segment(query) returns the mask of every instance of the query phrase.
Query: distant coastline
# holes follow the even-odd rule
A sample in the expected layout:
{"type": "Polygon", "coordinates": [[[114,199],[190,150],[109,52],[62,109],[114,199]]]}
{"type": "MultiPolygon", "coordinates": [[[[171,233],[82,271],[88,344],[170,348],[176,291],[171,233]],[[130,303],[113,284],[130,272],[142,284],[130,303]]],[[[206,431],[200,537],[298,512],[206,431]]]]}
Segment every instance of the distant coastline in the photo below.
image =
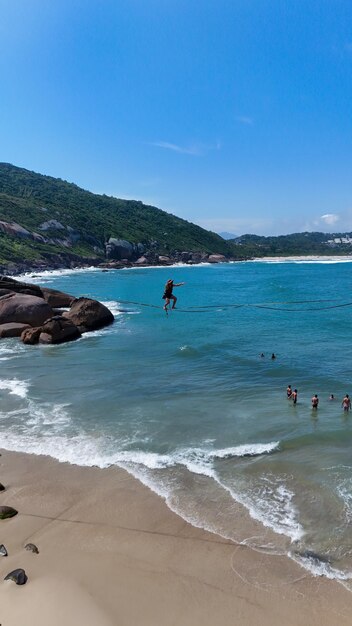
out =
{"type": "Polygon", "coordinates": [[[22,264],[15,268],[9,268],[5,266],[0,267],[0,273],[5,275],[23,277],[31,277],[36,274],[59,272],[65,272],[69,273],[79,271],[107,271],[133,269],[158,269],[167,267],[171,268],[208,266],[213,265],[224,264],[251,263],[255,262],[266,263],[347,263],[352,262],[352,256],[344,255],[331,255],[327,256],[323,255],[297,255],[292,256],[255,257],[246,259],[241,259],[237,260],[233,259],[223,260],[217,263],[211,263],[208,261],[201,261],[197,263],[192,263],[174,262],[161,264],[157,263],[141,265],[134,263],[125,264],[121,262],[119,265],[102,263],[94,264],[95,263],[80,264],[70,267],[64,264],[61,266],[55,266],[46,265],[41,267],[29,264],[26,266],[22,264]]]}

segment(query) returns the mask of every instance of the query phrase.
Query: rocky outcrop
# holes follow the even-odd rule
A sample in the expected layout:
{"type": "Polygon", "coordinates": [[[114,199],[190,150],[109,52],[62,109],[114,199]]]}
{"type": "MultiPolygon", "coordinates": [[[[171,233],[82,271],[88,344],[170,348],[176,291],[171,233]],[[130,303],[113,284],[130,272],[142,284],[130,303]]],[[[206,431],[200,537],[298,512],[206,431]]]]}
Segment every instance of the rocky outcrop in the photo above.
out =
{"type": "Polygon", "coordinates": [[[134,244],[126,240],[115,238],[110,238],[106,244],[106,255],[107,259],[120,261],[125,259],[129,261],[134,260],[143,255],[145,251],[145,247],[142,243],[134,244]]]}
{"type": "Polygon", "coordinates": [[[139,266],[143,265],[147,265],[148,264],[148,260],[145,256],[141,256],[143,257],[140,257],[136,260],[135,265],[139,266]]]}
{"type": "Polygon", "coordinates": [[[31,326],[27,324],[12,322],[14,323],[1,324],[0,327],[0,338],[20,337],[23,331],[31,327],[31,326]]]}
{"type": "Polygon", "coordinates": [[[108,259],[119,260],[126,259],[131,260],[134,254],[134,248],[133,244],[125,240],[113,238],[110,238],[106,245],[106,255],[108,259]]]}
{"type": "Polygon", "coordinates": [[[41,328],[39,327],[37,328],[29,328],[23,331],[21,335],[21,339],[24,344],[30,345],[34,345],[38,343],[39,341],[39,337],[41,332],[41,328]]]}
{"type": "Polygon", "coordinates": [[[56,290],[44,287],[41,290],[44,298],[47,303],[53,308],[64,308],[69,307],[75,299],[75,296],[56,290]]]}
{"type": "Polygon", "coordinates": [[[0,221],[0,231],[1,231],[6,234],[12,236],[24,238],[31,238],[32,234],[28,230],[24,228],[20,225],[14,222],[10,222],[0,221]]]}
{"type": "Polygon", "coordinates": [[[61,316],[55,316],[46,321],[41,328],[38,339],[40,344],[58,344],[70,341],[75,340],[81,337],[81,333],[76,325],[71,320],[61,316]]]}
{"type": "Polygon", "coordinates": [[[98,301],[82,297],[77,299],[73,302],[69,311],[62,314],[64,317],[72,321],[74,325],[78,328],[81,333],[83,333],[101,328],[114,322],[114,317],[110,310],[98,301]]]}
{"type": "Polygon", "coordinates": [[[208,262],[213,263],[219,263],[224,262],[226,261],[226,257],[224,255],[216,254],[212,254],[214,255],[209,255],[208,260],[208,262]]]}
{"type": "Polygon", "coordinates": [[[57,220],[53,219],[47,221],[42,223],[38,228],[43,231],[52,230],[65,230],[66,228],[64,225],[57,220]]]}
{"type": "Polygon", "coordinates": [[[44,299],[39,297],[20,293],[11,293],[5,295],[0,298],[0,324],[5,324],[15,322],[27,324],[31,326],[39,326],[47,319],[52,317],[53,313],[52,309],[44,299]]]}
{"type": "Polygon", "coordinates": [[[43,288],[18,281],[10,277],[0,276],[0,338],[20,336],[23,343],[31,345],[40,343],[45,344],[56,344],[81,338],[81,333],[101,328],[113,322],[115,317],[104,305],[97,301],[87,298],[76,298],[69,294],[45,287],[43,288]],[[62,314],[62,309],[70,309],[62,314]]]}
{"type": "MultiPolygon", "coordinates": [[[[0,292],[5,291],[8,293],[12,292],[19,293],[36,296],[42,298],[43,296],[42,290],[39,286],[22,282],[16,281],[13,277],[5,276],[0,276],[0,292]]],[[[4,295],[1,292],[0,295],[4,295]]]]}
{"type": "Polygon", "coordinates": [[[158,259],[160,264],[164,265],[168,265],[172,264],[172,260],[167,256],[159,256],[158,259]]]}

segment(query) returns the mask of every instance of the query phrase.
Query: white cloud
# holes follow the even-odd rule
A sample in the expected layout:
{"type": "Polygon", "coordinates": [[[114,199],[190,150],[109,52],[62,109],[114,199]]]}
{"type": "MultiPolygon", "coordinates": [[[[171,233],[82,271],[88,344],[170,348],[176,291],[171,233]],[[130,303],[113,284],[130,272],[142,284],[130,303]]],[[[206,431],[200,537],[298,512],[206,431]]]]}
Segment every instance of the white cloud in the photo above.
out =
{"type": "Polygon", "coordinates": [[[339,215],[335,214],[325,214],[320,217],[320,218],[324,223],[328,225],[332,225],[339,221],[340,219],[339,215]]]}
{"type": "Polygon", "coordinates": [[[150,142],[149,146],[150,145],[164,149],[170,150],[178,153],[191,155],[194,156],[203,156],[208,152],[212,150],[220,150],[221,144],[218,140],[215,144],[209,145],[201,143],[194,143],[187,146],[183,146],[169,142],[163,141],[156,141],[154,142],[150,142]]]}

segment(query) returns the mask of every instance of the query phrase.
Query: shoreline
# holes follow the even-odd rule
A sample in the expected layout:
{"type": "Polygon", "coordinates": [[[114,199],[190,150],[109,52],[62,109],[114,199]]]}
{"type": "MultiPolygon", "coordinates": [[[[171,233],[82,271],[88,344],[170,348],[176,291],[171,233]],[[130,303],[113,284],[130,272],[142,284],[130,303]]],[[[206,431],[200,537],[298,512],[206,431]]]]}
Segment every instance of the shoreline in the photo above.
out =
{"type": "Polygon", "coordinates": [[[17,626],[22,622],[30,626],[57,626],[64,623],[68,626],[84,623],[89,626],[114,626],[118,624],[204,626],[220,623],[225,626],[236,623],[250,626],[258,622],[267,626],[285,623],[291,626],[349,624],[352,605],[352,594],[335,581],[313,576],[286,556],[277,556],[258,551],[193,526],[171,511],[161,498],[124,470],[116,467],[102,469],[61,463],[49,457],[1,450],[0,465],[0,479],[7,489],[0,493],[0,503],[18,509],[18,516],[8,520],[0,520],[1,540],[10,556],[0,558],[0,616],[4,626],[17,626]],[[5,574],[18,567],[26,569],[28,581],[24,588],[3,580],[5,574]],[[23,550],[23,545],[29,542],[35,543],[39,549],[39,556],[23,550]]]}
{"type": "Polygon", "coordinates": [[[9,270],[7,266],[1,266],[0,273],[6,276],[20,277],[36,274],[40,275],[45,274],[51,275],[54,272],[63,272],[67,271],[68,273],[80,271],[105,271],[105,272],[126,270],[131,269],[152,269],[186,267],[213,266],[225,264],[229,264],[261,262],[265,263],[306,262],[352,262],[352,255],[292,255],[294,256],[255,257],[240,259],[230,259],[216,262],[202,261],[189,263],[180,261],[165,263],[140,264],[134,263],[127,264],[119,263],[109,265],[108,263],[90,264],[84,264],[71,267],[64,265],[57,267],[45,267],[31,266],[14,270],[9,270]]]}

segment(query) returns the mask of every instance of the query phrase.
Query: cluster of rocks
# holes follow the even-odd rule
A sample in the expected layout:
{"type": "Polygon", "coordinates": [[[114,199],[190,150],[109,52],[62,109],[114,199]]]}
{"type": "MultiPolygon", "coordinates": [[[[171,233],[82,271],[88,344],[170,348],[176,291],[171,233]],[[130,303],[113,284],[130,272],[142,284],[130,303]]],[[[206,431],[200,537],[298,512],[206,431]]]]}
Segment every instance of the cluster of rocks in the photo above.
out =
{"type": "Polygon", "coordinates": [[[41,231],[41,233],[30,231],[19,224],[15,222],[7,222],[0,219],[0,231],[12,237],[32,240],[38,243],[59,246],[66,248],[71,248],[79,241],[89,244],[97,254],[104,254],[104,248],[96,237],[79,231],[69,226],[64,225],[56,219],[51,219],[40,224],[37,230],[41,231]]]}
{"type": "MultiPolygon", "coordinates": [[[[25,570],[21,568],[16,568],[18,569],[13,570],[6,575],[4,579],[5,581],[9,580],[14,581],[18,585],[22,585],[26,583],[28,579],[25,570]]],[[[12,507],[4,505],[0,505],[0,520],[10,519],[17,515],[18,511],[12,507]]],[[[24,547],[24,549],[33,553],[34,554],[39,554],[39,551],[36,545],[32,543],[27,543],[24,547]]],[[[8,551],[4,544],[0,544],[0,557],[8,557],[8,551]]],[[[5,487],[0,483],[0,491],[5,491],[5,487]]]]}
{"type": "Polygon", "coordinates": [[[134,244],[123,239],[110,238],[106,245],[106,252],[107,262],[98,264],[100,267],[117,269],[122,267],[159,266],[165,266],[172,265],[176,263],[185,263],[190,265],[208,262],[209,263],[221,263],[230,260],[222,254],[210,254],[199,252],[180,251],[175,251],[167,255],[161,255],[156,252],[153,245],[147,250],[142,243],[134,244]]]}
{"type": "Polygon", "coordinates": [[[203,252],[180,251],[174,250],[166,254],[160,254],[161,244],[157,241],[150,241],[146,243],[135,243],[115,237],[111,237],[104,242],[89,234],[78,230],[62,223],[56,219],[49,219],[38,226],[36,231],[30,231],[17,223],[0,220],[0,232],[21,240],[32,240],[40,249],[41,244],[55,246],[56,250],[41,249],[40,254],[41,258],[33,260],[21,260],[9,262],[4,265],[0,265],[0,274],[16,275],[28,271],[37,271],[94,266],[117,269],[125,267],[156,266],[165,266],[177,263],[197,264],[207,262],[214,263],[227,262],[229,258],[221,254],[210,254],[203,252]],[[74,252],[77,242],[82,243],[92,250],[92,257],[83,257],[74,252]]]}
{"type": "Polygon", "coordinates": [[[77,339],[84,333],[99,329],[113,323],[114,317],[110,310],[98,301],[83,297],[79,298],[63,292],[18,281],[11,277],[5,276],[0,276],[0,338],[15,337],[20,337],[25,344],[57,344],[77,339]]]}

